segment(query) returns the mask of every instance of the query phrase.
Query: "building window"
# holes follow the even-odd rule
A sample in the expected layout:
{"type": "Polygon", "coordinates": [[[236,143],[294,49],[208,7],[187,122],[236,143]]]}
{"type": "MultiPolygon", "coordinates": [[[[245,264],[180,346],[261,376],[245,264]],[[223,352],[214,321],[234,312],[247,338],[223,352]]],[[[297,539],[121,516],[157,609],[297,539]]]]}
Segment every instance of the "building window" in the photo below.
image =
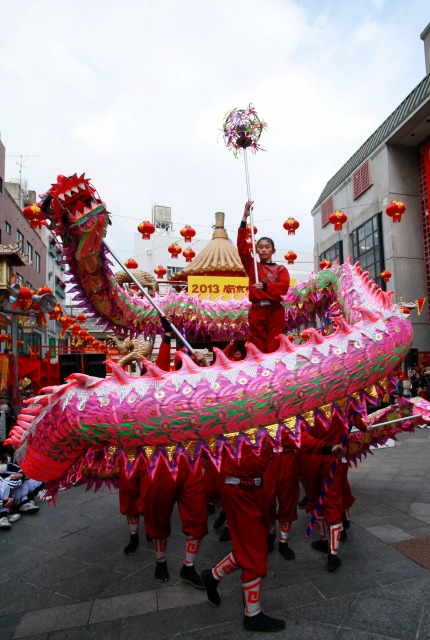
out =
{"type": "Polygon", "coordinates": [[[342,241],[338,241],[327,250],[320,254],[320,261],[325,260],[323,259],[329,260],[333,265],[337,258],[340,264],[343,264],[343,245],[342,241]]]}
{"type": "Polygon", "coordinates": [[[167,279],[171,278],[173,275],[181,271],[182,271],[183,267],[177,267],[167,266],[167,279]]]}
{"type": "Polygon", "coordinates": [[[27,256],[27,260],[28,264],[32,264],[33,260],[33,246],[27,240],[26,252],[27,256]]]}
{"type": "Polygon", "coordinates": [[[381,289],[387,289],[379,274],[384,270],[384,258],[382,228],[382,214],[378,213],[351,233],[351,237],[354,261],[359,261],[363,270],[369,272],[369,276],[376,282],[381,289]]]}
{"type": "Polygon", "coordinates": [[[0,193],[4,192],[3,191],[3,180],[1,176],[0,178],[0,193]]]}
{"type": "Polygon", "coordinates": [[[322,227],[326,226],[329,222],[329,217],[334,210],[333,196],[330,196],[321,206],[321,217],[322,227]]]}
{"type": "Polygon", "coordinates": [[[24,282],[23,277],[19,274],[17,272],[16,277],[16,281],[20,286],[24,286],[24,282]]]}
{"type": "Polygon", "coordinates": [[[355,200],[371,186],[369,168],[369,161],[366,161],[353,175],[353,199],[355,200]]]}
{"type": "Polygon", "coordinates": [[[40,264],[41,264],[40,260],[40,256],[36,251],[35,253],[35,270],[40,273],[40,264]]]}
{"type": "Polygon", "coordinates": [[[22,233],[18,230],[17,233],[17,241],[20,245],[21,251],[25,250],[24,249],[24,237],[22,233]]]}
{"type": "Polygon", "coordinates": [[[11,224],[10,226],[9,222],[5,221],[5,232],[10,235],[11,233],[11,224]]]}

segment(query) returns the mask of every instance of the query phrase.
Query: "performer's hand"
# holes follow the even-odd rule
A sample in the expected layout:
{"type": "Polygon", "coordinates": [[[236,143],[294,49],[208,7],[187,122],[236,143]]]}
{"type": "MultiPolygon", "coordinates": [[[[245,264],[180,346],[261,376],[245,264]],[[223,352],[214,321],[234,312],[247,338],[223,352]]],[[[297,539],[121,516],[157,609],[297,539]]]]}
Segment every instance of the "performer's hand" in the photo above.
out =
{"type": "Polygon", "coordinates": [[[244,210],[243,217],[245,220],[250,216],[252,208],[252,206],[254,203],[255,202],[250,200],[246,202],[244,210]]]}
{"type": "Polygon", "coordinates": [[[344,457],[346,453],[346,449],[341,444],[337,444],[332,447],[332,449],[331,453],[332,457],[336,457],[340,462],[343,457],[344,457]]]}
{"type": "Polygon", "coordinates": [[[253,287],[257,290],[263,290],[263,283],[261,282],[256,282],[258,283],[254,283],[253,287]]]}
{"type": "Polygon", "coordinates": [[[205,357],[202,353],[198,351],[191,355],[192,360],[199,366],[205,367],[209,365],[208,364],[207,361],[205,357]]]}

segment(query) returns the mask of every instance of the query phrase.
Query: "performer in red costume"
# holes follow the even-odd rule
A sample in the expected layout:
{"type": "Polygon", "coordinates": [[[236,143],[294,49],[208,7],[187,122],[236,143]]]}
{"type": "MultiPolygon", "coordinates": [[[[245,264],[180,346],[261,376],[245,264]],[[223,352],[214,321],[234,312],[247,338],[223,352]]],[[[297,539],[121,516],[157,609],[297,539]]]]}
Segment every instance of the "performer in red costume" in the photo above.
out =
{"type": "Polygon", "coordinates": [[[292,522],[297,520],[297,503],[300,491],[299,482],[299,470],[297,450],[289,436],[285,435],[281,441],[281,445],[274,448],[264,476],[264,490],[269,511],[269,533],[267,542],[269,553],[273,548],[276,537],[276,518],[279,522],[279,553],[287,560],[295,560],[295,553],[289,546],[289,538],[292,522]]]}
{"type": "Polygon", "coordinates": [[[285,628],[285,621],[270,617],[263,613],[260,602],[262,579],[266,576],[268,559],[267,540],[269,529],[268,516],[263,488],[263,475],[273,448],[267,443],[258,457],[250,445],[243,442],[240,461],[236,462],[224,451],[218,485],[218,490],[228,519],[233,551],[214,567],[203,571],[201,577],[209,602],[218,607],[222,601],[217,590],[220,580],[240,568],[245,612],[243,624],[245,630],[266,631],[278,631],[285,628]]]}
{"type": "MultiPolygon", "coordinates": [[[[306,512],[313,512],[318,503],[321,494],[332,467],[332,461],[322,454],[336,442],[342,441],[346,428],[341,418],[335,415],[328,429],[320,420],[316,419],[311,435],[303,430],[299,457],[302,475],[302,482],[306,491],[307,501],[306,512]],[[315,439],[321,443],[322,449],[315,449],[314,443],[315,439]]],[[[343,529],[343,522],[345,511],[352,503],[354,499],[348,487],[342,457],[336,468],[316,522],[316,526],[320,533],[320,539],[311,543],[312,548],[327,554],[327,569],[332,572],[337,570],[341,563],[338,552],[343,529]]],[[[357,424],[358,428],[366,431],[366,426],[362,422],[357,424]]]]}
{"type": "Polygon", "coordinates": [[[151,482],[146,462],[140,460],[137,467],[129,479],[126,474],[124,461],[121,458],[119,468],[119,494],[120,510],[121,514],[126,515],[130,533],[130,539],[123,551],[127,555],[133,554],[139,546],[139,524],[140,516],[143,512],[145,497],[149,489],[151,482]]]}
{"type": "Polygon", "coordinates": [[[256,251],[261,261],[257,265],[259,282],[256,282],[254,265],[254,261],[247,244],[246,229],[247,221],[254,201],[248,201],[245,205],[243,217],[238,231],[237,244],[240,258],[249,278],[249,299],[252,304],[248,317],[250,336],[249,340],[263,352],[268,353],[275,351],[280,346],[276,337],[284,332],[285,324],[285,311],[281,303],[281,297],[287,293],[289,286],[290,279],[288,271],[284,266],[272,262],[272,257],[275,252],[274,242],[270,238],[264,237],[260,238],[256,245],[256,251]]]}
{"type": "MultiPolygon", "coordinates": [[[[147,534],[153,540],[156,557],[155,579],[162,582],[169,580],[166,558],[167,540],[171,532],[170,522],[174,506],[177,501],[182,524],[182,530],[186,538],[186,544],[183,564],[179,574],[181,578],[195,587],[200,589],[204,588],[199,575],[195,571],[194,565],[203,537],[208,534],[206,500],[201,467],[197,465],[195,472],[191,470],[185,460],[181,459],[179,464],[177,478],[173,478],[165,462],[161,461],[158,466],[150,488],[145,497],[143,509],[147,534]]],[[[169,321],[163,317],[161,321],[165,332],[157,360],[157,364],[162,370],[170,371],[170,344],[173,334],[169,321]]],[[[205,360],[203,354],[197,353],[192,357],[199,366],[205,366],[205,360]]]]}

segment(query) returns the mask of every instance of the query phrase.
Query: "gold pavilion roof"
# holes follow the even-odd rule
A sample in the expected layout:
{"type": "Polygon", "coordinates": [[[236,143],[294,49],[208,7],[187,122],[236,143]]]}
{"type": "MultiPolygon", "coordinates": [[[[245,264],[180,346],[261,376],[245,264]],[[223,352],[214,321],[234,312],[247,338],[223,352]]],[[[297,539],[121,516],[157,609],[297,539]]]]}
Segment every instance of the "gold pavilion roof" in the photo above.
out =
{"type": "Polygon", "coordinates": [[[197,275],[206,275],[212,272],[235,272],[239,275],[245,275],[246,273],[239,256],[237,247],[229,240],[224,225],[225,215],[222,211],[215,213],[215,228],[210,243],[182,270],[174,275],[170,280],[185,280],[188,276],[197,275]]]}

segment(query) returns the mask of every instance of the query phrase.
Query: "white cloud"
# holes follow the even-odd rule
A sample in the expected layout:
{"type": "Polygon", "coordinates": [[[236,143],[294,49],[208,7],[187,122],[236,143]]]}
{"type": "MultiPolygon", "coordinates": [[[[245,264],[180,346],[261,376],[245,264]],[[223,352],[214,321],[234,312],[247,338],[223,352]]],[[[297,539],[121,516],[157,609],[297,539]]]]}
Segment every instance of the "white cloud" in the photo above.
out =
{"type": "MultiPolygon", "coordinates": [[[[125,258],[131,255],[136,224],[150,215],[153,202],[170,205],[177,225],[190,224],[209,234],[216,210],[223,210],[233,236],[246,196],[243,159],[235,160],[220,138],[222,120],[226,110],[252,102],[269,125],[260,142],[265,151],[250,157],[249,168],[257,224],[263,232],[285,241],[286,248],[305,249],[312,248],[312,226],[309,212],[327,181],[424,76],[424,54],[419,35],[428,22],[427,0],[412,0],[408,3],[365,0],[360,3],[278,0],[212,0],[159,0],[96,0],[54,4],[50,0],[3,2],[0,29],[0,82],[7,99],[0,102],[0,128],[7,153],[28,155],[26,175],[30,188],[43,193],[58,173],[87,172],[114,215],[108,241],[125,258]],[[283,235],[282,222],[292,214],[300,220],[301,226],[293,241],[283,235]]],[[[13,160],[7,159],[7,179],[17,174],[13,160]]]]}

